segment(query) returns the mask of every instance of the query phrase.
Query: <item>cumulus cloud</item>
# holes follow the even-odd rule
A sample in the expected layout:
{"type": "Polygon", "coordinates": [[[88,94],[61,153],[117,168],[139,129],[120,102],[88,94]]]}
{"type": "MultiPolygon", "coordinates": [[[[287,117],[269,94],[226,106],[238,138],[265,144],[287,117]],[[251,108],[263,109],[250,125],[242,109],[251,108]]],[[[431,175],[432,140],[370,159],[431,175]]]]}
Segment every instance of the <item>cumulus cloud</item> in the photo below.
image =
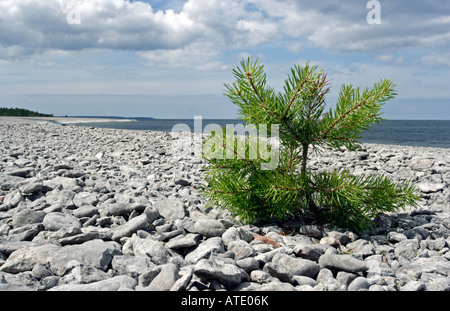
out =
{"type": "Polygon", "coordinates": [[[441,47],[449,48],[450,38],[450,3],[446,1],[428,1],[410,0],[407,4],[396,1],[381,1],[381,25],[369,25],[366,21],[366,16],[369,11],[366,6],[367,1],[355,0],[341,1],[327,0],[317,1],[295,0],[197,0],[175,1],[177,10],[154,8],[161,7],[161,1],[91,0],[1,0],[0,5],[0,59],[22,58],[51,50],[60,51],[76,51],[88,49],[136,50],[149,64],[162,61],[169,65],[179,58],[181,64],[188,64],[188,57],[194,63],[203,58],[209,66],[221,67],[219,53],[228,48],[242,48],[275,42],[291,42],[281,46],[292,51],[299,51],[306,41],[326,51],[342,53],[371,51],[387,54],[402,48],[441,47]],[[75,8],[79,14],[80,24],[67,23],[67,17],[75,8]]]}
{"type": "Polygon", "coordinates": [[[164,50],[180,50],[194,42],[211,42],[222,45],[254,45],[273,39],[276,32],[276,24],[269,20],[265,20],[260,12],[248,12],[245,1],[191,0],[186,2],[181,12],[177,13],[172,10],[154,10],[150,4],[139,1],[111,0],[3,0],[0,4],[0,57],[23,54],[28,55],[51,49],[72,51],[93,48],[134,50],[139,51],[164,50]],[[68,15],[74,20],[73,14],[78,14],[78,23],[68,23],[68,15]]]}
{"type": "Polygon", "coordinates": [[[61,50],[80,50],[90,48],[122,49],[141,50],[160,48],[177,48],[184,45],[197,34],[195,23],[183,13],[177,14],[170,10],[155,12],[149,4],[141,2],[130,2],[122,0],[86,0],[82,1],[62,0],[41,0],[37,1],[21,0],[5,0],[0,3],[0,43],[5,48],[19,46],[25,48],[30,54],[50,49],[61,50]],[[68,24],[67,17],[74,9],[78,10],[80,24],[68,24]]]}
{"type": "Polygon", "coordinates": [[[381,23],[377,25],[369,25],[366,20],[367,14],[371,11],[366,7],[367,1],[353,0],[337,2],[330,0],[319,1],[293,0],[276,1],[276,6],[273,0],[253,0],[262,6],[267,13],[277,19],[285,37],[291,37],[306,38],[311,42],[329,52],[342,52],[340,53],[395,50],[402,48],[438,46],[447,46],[450,38],[450,3],[443,1],[424,1],[412,0],[407,3],[396,1],[381,1],[381,23]]]}

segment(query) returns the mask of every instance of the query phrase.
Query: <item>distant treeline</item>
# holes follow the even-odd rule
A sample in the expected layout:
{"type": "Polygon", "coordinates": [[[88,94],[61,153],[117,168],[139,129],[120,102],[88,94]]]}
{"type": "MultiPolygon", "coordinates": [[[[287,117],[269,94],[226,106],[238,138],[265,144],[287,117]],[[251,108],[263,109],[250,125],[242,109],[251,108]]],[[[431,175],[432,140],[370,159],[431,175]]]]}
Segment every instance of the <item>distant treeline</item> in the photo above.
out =
{"type": "Polygon", "coordinates": [[[36,112],[31,111],[26,109],[16,108],[0,108],[0,116],[14,116],[33,117],[53,117],[53,114],[44,114],[36,112]]]}

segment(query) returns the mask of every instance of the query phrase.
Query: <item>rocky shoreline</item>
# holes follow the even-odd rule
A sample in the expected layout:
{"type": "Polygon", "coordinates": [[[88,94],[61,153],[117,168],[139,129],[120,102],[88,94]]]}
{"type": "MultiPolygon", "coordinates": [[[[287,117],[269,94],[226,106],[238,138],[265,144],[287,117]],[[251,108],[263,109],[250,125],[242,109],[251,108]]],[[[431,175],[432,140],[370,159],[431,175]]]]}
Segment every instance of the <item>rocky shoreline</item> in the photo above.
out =
{"type": "Polygon", "coordinates": [[[208,290],[247,291],[357,291],[450,291],[450,156],[447,149],[366,144],[357,152],[327,152],[309,161],[314,169],[349,167],[360,173],[389,174],[394,180],[408,180],[418,185],[423,200],[418,208],[380,216],[375,221],[377,226],[370,232],[359,235],[348,231],[308,224],[300,220],[282,224],[268,224],[260,227],[239,224],[227,211],[208,208],[198,189],[203,183],[204,162],[187,153],[172,153],[170,145],[174,142],[171,134],[162,132],[114,130],[1,120],[0,125],[0,290],[103,291],[127,290],[200,291],[208,290]]]}

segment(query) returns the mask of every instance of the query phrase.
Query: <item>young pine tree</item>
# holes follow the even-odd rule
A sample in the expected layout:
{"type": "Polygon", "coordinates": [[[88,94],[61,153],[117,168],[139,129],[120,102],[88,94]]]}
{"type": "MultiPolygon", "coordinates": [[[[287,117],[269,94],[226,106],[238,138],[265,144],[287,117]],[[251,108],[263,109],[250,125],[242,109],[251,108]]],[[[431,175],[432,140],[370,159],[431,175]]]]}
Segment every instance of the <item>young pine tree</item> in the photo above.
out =
{"type": "MultiPolygon", "coordinates": [[[[225,84],[226,94],[234,104],[238,105],[240,118],[248,124],[266,124],[269,129],[275,124],[279,126],[279,153],[278,166],[272,170],[261,169],[261,164],[268,161],[259,151],[253,159],[248,156],[253,145],[248,136],[243,138],[246,142],[245,156],[228,157],[204,156],[209,163],[206,178],[208,185],[203,191],[213,205],[225,208],[246,222],[262,222],[274,219],[282,220],[304,214],[313,215],[320,223],[328,223],[358,231],[365,230],[378,213],[394,211],[409,205],[416,206],[419,199],[415,192],[415,187],[407,182],[395,183],[385,176],[365,175],[355,176],[347,169],[313,172],[308,168],[308,160],[326,147],[338,149],[344,147],[353,150],[358,147],[358,140],[363,132],[372,124],[381,122],[381,106],[396,95],[395,84],[387,79],[381,80],[372,87],[361,90],[350,85],[342,85],[335,108],[326,111],[325,98],[330,89],[326,75],[316,67],[307,63],[304,67],[294,66],[284,85],[284,92],[278,93],[266,83],[266,75],[258,61],[249,58],[242,61],[239,67],[233,71],[236,82],[231,85],[225,84]]],[[[236,154],[237,140],[226,139],[226,128],[212,135],[222,141],[223,150],[217,147],[219,153],[232,151],[236,154]]]]}

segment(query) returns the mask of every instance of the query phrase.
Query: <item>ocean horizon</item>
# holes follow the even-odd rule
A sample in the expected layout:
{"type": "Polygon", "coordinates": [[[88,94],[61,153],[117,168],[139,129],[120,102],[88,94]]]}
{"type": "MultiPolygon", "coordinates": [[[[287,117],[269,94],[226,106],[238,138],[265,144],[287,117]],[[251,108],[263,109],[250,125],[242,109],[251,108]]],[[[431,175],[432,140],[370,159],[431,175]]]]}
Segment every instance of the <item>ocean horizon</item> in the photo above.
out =
{"type": "MultiPolygon", "coordinates": [[[[444,148],[450,148],[450,120],[385,120],[380,124],[375,124],[363,133],[360,143],[371,143],[393,145],[399,145],[429,147],[444,148]]],[[[164,119],[142,118],[130,118],[136,121],[125,122],[81,123],[74,125],[77,126],[130,130],[140,130],[163,131],[170,132],[175,124],[186,124],[194,132],[194,119],[164,119]]],[[[217,124],[221,126],[228,124],[234,124],[245,123],[241,120],[237,119],[203,119],[202,124],[203,128],[208,124],[217,124]]],[[[114,118],[112,117],[95,117],[98,118],[114,118]]],[[[129,118],[120,118],[124,120],[129,118]]]]}

